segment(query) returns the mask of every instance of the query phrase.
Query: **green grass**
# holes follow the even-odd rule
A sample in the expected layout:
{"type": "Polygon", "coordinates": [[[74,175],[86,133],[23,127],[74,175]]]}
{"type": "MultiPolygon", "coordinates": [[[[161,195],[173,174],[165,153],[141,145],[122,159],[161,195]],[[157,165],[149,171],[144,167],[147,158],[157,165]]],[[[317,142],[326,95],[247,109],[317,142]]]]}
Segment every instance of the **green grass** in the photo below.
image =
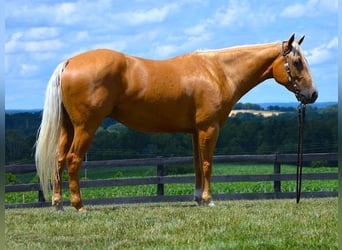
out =
{"type": "MultiPolygon", "coordinates": [[[[156,195],[157,191],[156,185],[140,185],[138,186],[120,186],[97,188],[82,188],[82,194],[84,199],[92,198],[106,198],[132,196],[141,196],[156,195]]],[[[124,168],[110,168],[90,170],[87,171],[87,179],[118,178],[155,176],[155,167],[128,167],[124,168]]],[[[213,175],[269,174],[273,173],[273,164],[215,164],[213,168],[213,175]]],[[[240,182],[238,183],[212,183],[212,193],[234,193],[263,192],[273,192],[273,182],[240,182]]],[[[318,181],[304,181],[302,185],[302,191],[337,191],[338,187],[338,180],[318,181]]],[[[14,203],[33,202],[37,201],[38,192],[21,192],[17,193],[5,193],[5,203],[14,203]]],[[[164,189],[165,195],[193,194],[194,184],[166,184],[164,189]]],[[[336,167],[316,167],[314,168],[304,167],[302,172],[307,173],[338,172],[336,167]]],[[[282,192],[294,192],[296,188],[296,181],[284,181],[281,185],[282,192]]],[[[282,165],[282,173],[296,173],[296,167],[292,165],[282,165]]],[[[69,195],[68,190],[64,190],[64,199],[68,200],[69,195]]],[[[80,175],[84,180],[86,171],[82,170],[80,175]]],[[[191,166],[181,166],[186,169],[191,169],[191,166]]],[[[168,166],[168,168],[173,168],[176,166],[168,166]]]]}
{"type": "Polygon", "coordinates": [[[67,207],[65,212],[59,213],[50,208],[22,209],[9,209],[5,211],[5,249],[146,249],[337,249],[337,198],[325,198],[323,199],[304,199],[297,205],[294,200],[223,201],[217,201],[215,207],[198,207],[191,203],[172,203],[106,206],[89,206],[87,213],[77,213],[75,209],[67,207]]]}

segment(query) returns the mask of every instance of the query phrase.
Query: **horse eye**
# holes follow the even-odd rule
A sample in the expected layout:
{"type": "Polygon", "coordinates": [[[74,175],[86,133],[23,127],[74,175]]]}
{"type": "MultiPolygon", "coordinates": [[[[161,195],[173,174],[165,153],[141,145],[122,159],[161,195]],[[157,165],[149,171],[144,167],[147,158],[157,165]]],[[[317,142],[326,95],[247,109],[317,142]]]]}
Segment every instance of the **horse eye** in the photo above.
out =
{"type": "Polygon", "coordinates": [[[299,60],[295,60],[293,63],[295,67],[299,70],[302,68],[302,63],[301,59],[297,59],[299,60]]]}

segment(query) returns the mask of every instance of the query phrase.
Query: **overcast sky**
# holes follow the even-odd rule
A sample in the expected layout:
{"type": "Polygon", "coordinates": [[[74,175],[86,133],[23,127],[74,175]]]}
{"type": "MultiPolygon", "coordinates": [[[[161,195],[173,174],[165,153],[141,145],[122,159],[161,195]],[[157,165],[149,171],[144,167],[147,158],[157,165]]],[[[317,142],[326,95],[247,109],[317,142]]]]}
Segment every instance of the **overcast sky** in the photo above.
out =
{"type": "MultiPolygon", "coordinates": [[[[312,74],[319,92],[318,102],[337,101],[338,86],[337,82],[338,68],[337,58],[338,52],[338,0],[305,0],[299,1],[277,0],[181,0],[177,1],[163,0],[123,0],[75,1],[13,0],[5,2],[5,101],[6,109],[34,109],[43,107],[46,84],[58,63],[78,53],[97,48],[109,48],[133,55],[156,59],[163,59],[200,49],[214,49],[242,45],[286,41],[293,32],[299,37],[305,35],[302,48],[310,66],[312,74]]],[[[276,102],[296,102],[295,96],[273,80],[268,80],[255,88],[239,101],[255,103],[276,102]]]]}

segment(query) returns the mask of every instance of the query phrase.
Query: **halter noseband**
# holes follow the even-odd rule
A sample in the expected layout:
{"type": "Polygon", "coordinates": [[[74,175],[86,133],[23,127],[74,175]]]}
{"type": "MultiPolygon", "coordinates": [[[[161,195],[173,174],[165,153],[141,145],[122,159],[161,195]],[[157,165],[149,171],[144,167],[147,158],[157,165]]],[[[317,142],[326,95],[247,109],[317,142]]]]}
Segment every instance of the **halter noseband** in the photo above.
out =
{"type": "Polygon", "coordinates": [[[289,82],[290,82],[295,90],[295,94],[297,99],[300,101],[299,91],[300,93],[300,91],[295,82],[293,77],[292,76],[288,61],[286,56],[290,53],[292,52],[290,51],[285,51],[284,46],[284,45],[286,42],[287,41],[283,41],[282,44],[282,55],[284,59],[284,63],[285,69],[287,73],[289,82]]]}

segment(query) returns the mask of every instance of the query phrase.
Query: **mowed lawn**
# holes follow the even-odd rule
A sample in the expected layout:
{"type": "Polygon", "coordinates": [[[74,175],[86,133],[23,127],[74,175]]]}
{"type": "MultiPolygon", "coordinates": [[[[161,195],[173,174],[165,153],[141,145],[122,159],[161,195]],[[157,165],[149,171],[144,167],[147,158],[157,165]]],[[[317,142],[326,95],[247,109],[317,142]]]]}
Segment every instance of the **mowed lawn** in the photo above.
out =
{"type": "Polygon", "coordinates": [[[337,198],[322,198],[318,199],[303,199],[297,205],[295,199],[283,200],[231,201],[217,201],[215,207],[200,207],[191,202],[162,203],[127,205],[97,206],[88,206],[86,213],[79,213],[71,207],[66,207],[65,212],[57,212],[52,208],[18,209],[6,209],[5,214],[5,249],[16,249],[337,249],[337,198]]]}

